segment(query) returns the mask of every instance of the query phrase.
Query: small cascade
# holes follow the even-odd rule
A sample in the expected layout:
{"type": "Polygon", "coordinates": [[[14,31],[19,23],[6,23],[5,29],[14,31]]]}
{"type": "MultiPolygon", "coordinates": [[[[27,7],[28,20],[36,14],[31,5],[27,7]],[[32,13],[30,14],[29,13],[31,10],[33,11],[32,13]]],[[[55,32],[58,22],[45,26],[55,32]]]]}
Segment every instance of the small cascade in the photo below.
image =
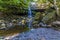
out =
{"type": "Polygon", "coordinates": [[[28,26],[30,30],[32,27],[32,13],[30,5],[28,7],[28,26]]]}
{"type": "MultiPolygon", "coordinates": [[[[30,5],[31,5],[31,1],[30,0],[28,7],[28,20],[27,18],[28,23],[27,24],[29,29],[33,28],[32,27],[32,13],[30,5]]],[[[28,0],[24,0],[25,4],[27,1],[28,0]]]]}
{"type": "Polygon", "coordinates": [[[32,13],[30,5],[28,8],[28,18],[32,18],[32,13]]]}

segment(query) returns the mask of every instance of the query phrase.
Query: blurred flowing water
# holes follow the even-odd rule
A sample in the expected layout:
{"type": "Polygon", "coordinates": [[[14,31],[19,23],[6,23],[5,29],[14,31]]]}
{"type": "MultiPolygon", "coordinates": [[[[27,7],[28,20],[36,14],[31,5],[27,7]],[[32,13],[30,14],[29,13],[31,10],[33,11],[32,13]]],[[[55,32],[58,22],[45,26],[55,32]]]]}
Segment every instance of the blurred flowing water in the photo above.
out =
{"type": "Polygon", "coordinates": [[[29,29],[32,28],[32,13],[31,8],[29,3],[28,10],[28,27],[29,29]]]}
{"type": "Polygon", "coordinates": [[[55,30],[51,28],[39,28],[32,30],[22,33],[19,34],[11,39],[12,40],[60,40],[60,31],[55,30]],[[24,36],[24,37],[23,38],[23,36],[24,36]]]}

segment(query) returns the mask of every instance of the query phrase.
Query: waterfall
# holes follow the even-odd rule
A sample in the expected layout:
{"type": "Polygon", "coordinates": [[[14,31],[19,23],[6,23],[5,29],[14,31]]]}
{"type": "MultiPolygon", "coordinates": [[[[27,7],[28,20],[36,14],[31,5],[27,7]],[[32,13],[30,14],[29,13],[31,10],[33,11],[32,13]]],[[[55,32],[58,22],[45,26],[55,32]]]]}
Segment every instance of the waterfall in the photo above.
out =
{"type": "MultiPolygon", "coordinates": [[[[33,19],[32,15],[31,6],[31,1],[33,0],[30,0],[28,7],[28,17],[27,21],[28,23],[27,24],[29,29],[33,28],[32,25],[32,17],[33,19]]],[[[28,0],[24,0],[25,4],[27,1],[28,0]]]]}
{"type": "Polygon", "coordinates": [[[28,8],[28,18],[31,18],[32,16],[32,12],[30,6],[28,8]]]}
{"type": "Polygon", "coordinates": [[[32,13],[30,5],[28,8],[28,24],[29,30],[32,26],[32,13]]]}

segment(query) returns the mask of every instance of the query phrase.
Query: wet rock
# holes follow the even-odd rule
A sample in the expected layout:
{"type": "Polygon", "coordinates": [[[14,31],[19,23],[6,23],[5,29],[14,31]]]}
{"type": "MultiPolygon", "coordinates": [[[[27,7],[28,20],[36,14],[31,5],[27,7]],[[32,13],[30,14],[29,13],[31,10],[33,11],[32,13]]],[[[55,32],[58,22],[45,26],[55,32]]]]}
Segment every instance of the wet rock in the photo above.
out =
{"type": "Polygon", "coordinates": [[[0,23],[4,23],[5,21],[4,20],[0,20],[0,23]]]}
{"type": "Polygon", "coordinates": [[[53,24],[60,25],[60,21],[56,21],[51,24],[53,24]]]}
{"type": "Polygon", "coordinates": [[[6,24],[5,23],[1,23],[3,24],[0,24],[0,29],[5,29],[6,28],[6,24]]]}
{"type": "Polygon", "coordinates": [[[54,27],[58,27],[56,28],[60,27],[60,21],[55,21],[50,24],[54,27]]]}
{"type": "Polygon", "coordinates": [[[51,23],[52,28],[54,28],[56,30],[60,30],[60,21],[55,21],[51,23]]]}

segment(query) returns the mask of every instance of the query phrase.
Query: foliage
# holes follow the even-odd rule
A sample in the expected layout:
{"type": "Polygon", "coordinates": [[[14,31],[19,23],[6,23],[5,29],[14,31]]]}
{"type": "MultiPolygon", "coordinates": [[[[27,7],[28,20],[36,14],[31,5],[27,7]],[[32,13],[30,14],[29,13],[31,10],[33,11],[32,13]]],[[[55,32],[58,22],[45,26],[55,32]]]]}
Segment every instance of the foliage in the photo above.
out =
{"type": "Polygon", "coordinates": [[[26,0],[26,2],[23,0],[0,0],[0,11],[6,13],[20,13],[25,12],[24,8],[28,8],[29,0],[26,0]]]}
{"type": "MultiPolygon", "coordinates": [[[[6,13],[9,14],[9,15],[13,13],[15,14],[17,14],[17,13],[26,13],[28,9],[29,3],[31,1],[35,2],[34,0],[0,0],[0,12],[6,13]],[[9,14],[10,13],[10,14],[9,14]]],[[[54,13],[56,13],[55,11],[57,10],[52,10],[52,9],[49,9],[50,7],[52,7],[52,4],[54,6],[54,0],[38,0],[38,1],[36,1],[36,3],[38,3],[38,4],[43,4],[48,2],[49,4],[47,6],[46,5],[43,5],[43,6],[49,7],[45,10],[47,12],[47,15],[46,15],[43,17],[43,14],[45,14],[45,13],[42,14],[42,13],[39,13],[39,12],[38,13],[35,13],[35,20],[43,20],[43,21],[46,21],[50,19],[53,17],[54,13]],[[44,18],[42,19],[42,17],[44,18]],[[52,12],[50,13],[50,12],[52,12]],[[54,12],[54,13],[53,12],[54,12]],[[51,16],[51,17],[50,17],[51,16]],[[48,17],[48,18],[47,17],[48,17]],[[46,18],[47,18],[47,19],[46,18]],[[45,20],[46,19],[46,20],[45,20]]],[[[60,1],[59,0],[56,0],[56,4],[59,9],[59,11],[60,11],[60,1]]],[[[59,12],[59,14],[58,14],[60,16],[60,12],[59,12]]],[[[41,7],[41,6],[38,6],[41,7]]]]}
{"type": "MultiPolygon", "coordinates": [[[[34,0],[0,0],[0,11],[6,13],[22,13],[26,12],[26,11],[28,8],[29,2],[34,0]],[[25,9],[25,10],[24,11],[24,9],[25,9]]],[[[51,0],[39,0],[35,3],[41,4],[46,3],[48,1],[52,3],[54,2],[51,0]]],[[[57,2],[57,5],[59,5],[60,3],[60,2],[57,2]],[[58,4],[58,3],[59,3],[59,4],[58,4]]]]}

